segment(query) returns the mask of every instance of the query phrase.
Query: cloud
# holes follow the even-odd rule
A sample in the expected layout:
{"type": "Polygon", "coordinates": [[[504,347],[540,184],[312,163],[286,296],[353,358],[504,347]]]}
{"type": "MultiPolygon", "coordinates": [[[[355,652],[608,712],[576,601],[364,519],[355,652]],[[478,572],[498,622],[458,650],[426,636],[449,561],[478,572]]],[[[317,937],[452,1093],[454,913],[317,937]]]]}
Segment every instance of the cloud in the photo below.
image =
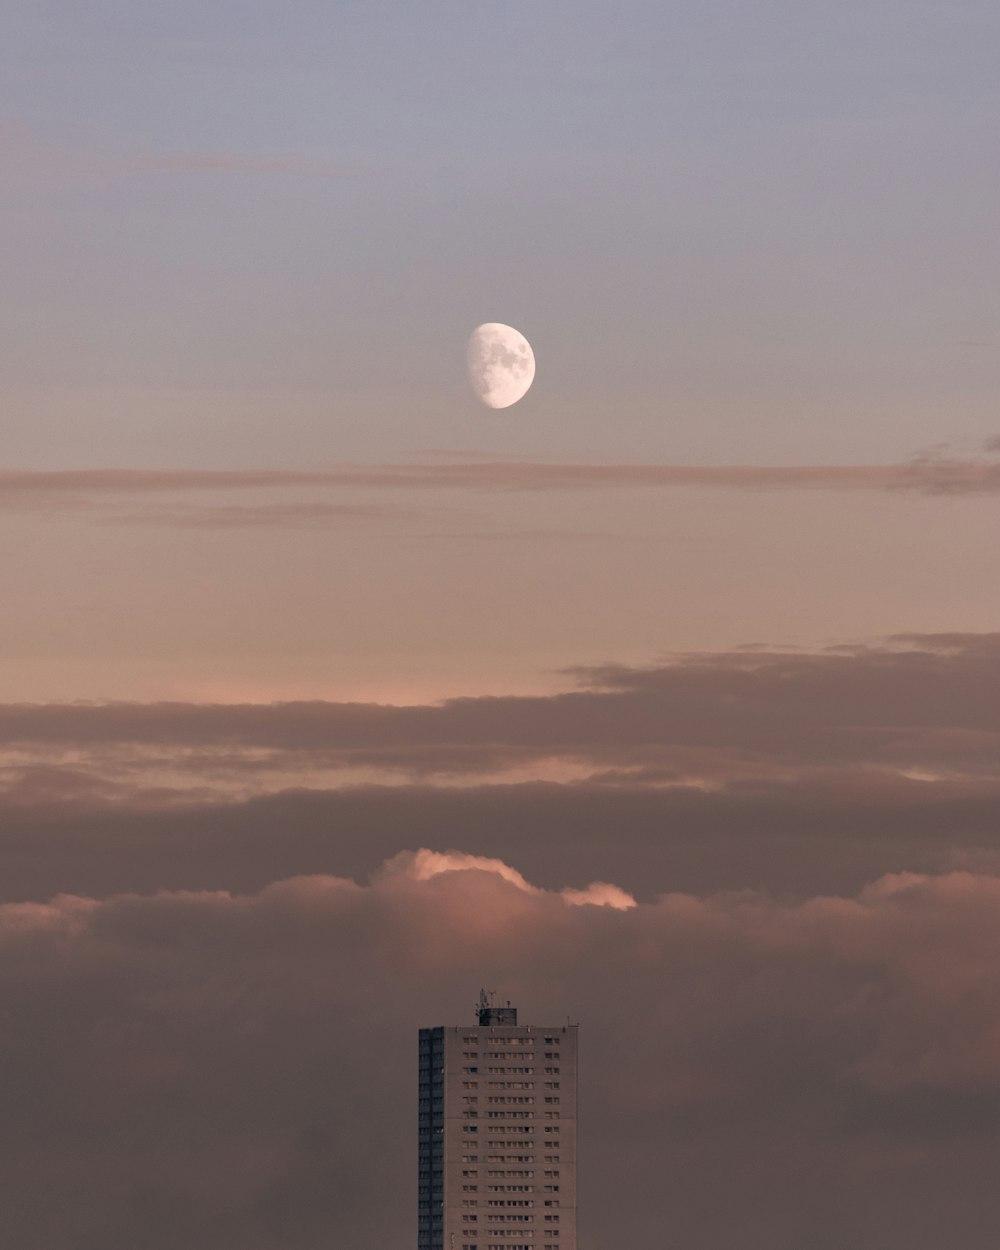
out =
{"type": "Polygon", "coordinates": [[[414,706],[333,703],[0,705],[0,898],[38,900],[63,891],[96,895],[166,888],[256,890],[274,878],[330,872],[360,877],[415,843],[456,848],[487,861],[513,863],[545,888],[584,891],[591,882],[612,882],[642,901],[669,887],[701,892],[752,886],[785,897],[854,893],[866,880],[899,870],[1000,869],[1000,635],[936,634],[813,653],[760,648],[690,655],[649,667],[604,666],[575,671],[575,686],[546,696],[465,698],[414,706]]]}
{"type": "MultiPolygon", "coordinates": [[[[348,464],[317,470],[148,470],[144,469],[0,470],[0,509],[94,510],[129,498],[134,504],[152,496],[215,492],[389,491],[542,492],[691,488],[695,489],[899,492],[932,496],[989,495],[1000,492],[1000,463],[993,459],[962,458],[933,454],[889,465],[735,465],[603,464],[512,462],[486,458],[425,464],[348,464]]],[[[252,509],[259,524],[269,515],[276,525],[288,520],[279,506],[269,513],[255,502],[252,509]]],[[[319,507],[312,499],[296,507],[319,507]]],[[[134,512],[124,518],[134,523],[134,512]]]]}
{"type": "Polygon", "coordinates": [[[441,853],[421,848],[405,866],[408,876],[417,881],[426,881],[445,873],[476,871],[492,873],[522,892],[532,893],[533,889],[519,872],[499,860],[455,852],[441,853]]]}
{"type": "MultiPolygon", "coordinates": [[[[411,859],[405,859],[407,875],[418,881],[426,881],[443,873],[474,871],[492,873],[521,891],[530,894],[540,892],[525,880],[522,874],[498,859],[455,852],[441,853],[422,849],[411,859]]],[[[565,888],[558,895],[569,906],[604,906],[626,911],[636,905],[635,900],[617,886],[604,882],[593,882],[584,890],[565,888]]]]}
{"type": "Polygon", "coordinates": [[[171,765],[205,776],[210,770],[242,776],[300,770],[366,769],[415,777],[471,778],[536,767],[542,777],[560,766],[602,776],[607,783],[628,775],[678,784],[748,784],[813,769],[829,775],[842,766],[945,777],[997,777],[996,754],[1000,738],[1000,635],[902,635],[879,644],[809,653],[756,648],[723,653],[687,654],[648,668],[609,665],[571,670],[578,688],[548,695],[456,698],[434,705],[402,706],[314,701],[265,704],[141,704],[0,705],[0,744],[28,751],[116,752],[119,764],[171,765]]]}
{"type": "Polygon", "coordinates": [[[366,521],[384,521],[409,522],[422,514],[416,510],[384,505],[335,503],[319,501],[195,507],[176,502],[171,508],[152,508],[129,514],[118,513],[102,517],[102,523],[117,525],[140,525],[189,529],[293,528],[324,528],[366,521]]]}
{"type": "Polygon", "coordinates": [[[637,905],[634,898],[618,886],[605,882],[593,882],[585,890],[563,889],[560,896],[569,904],[575,906],[589,906],[608,907],[620,911],[629,910],[637,905]]]}
{"type": "Polygon", "coordinates": [[[304,1250],[326,1240],[365,1249],[406,1243],[415,1220],[414,1051],[418,1026],[467,1020],[480,984],[495,989],[537,1024],[579,1018],[583,1042],[582,1218],[590,1244],[659,1248],[667,1210],[672,1239],[694,1250],[738,1243],[750,1250],[874,1244],[889,1250],[937,1250],[957,1227],[963,1250],[987,1250],[996,1238],[993,1142],[1000,1127],[1000,1002],[992,956],[1000,936],[1000,879],[983,873],[904,874],[878,880],[851,898],[812,897],[790,905],[750,891],[703,896],[672,892],[635,906],[572,906],[564,891],[534,886],[516,867],[467,853],[422,850],[393,857],[366,883],[322,873],[273,882],[252,893],[178,890],[0,906],[0,977],[5,1083],[0,1241],[19,1248],[304,1250]]]}
{"type": "Polygon", "coordinates": [[[162,888],[254,891],[278,877],[324,873],[363,877],[415,842],[466,848],[464,853],[511,862],[547,888],[583,889],[592,881],[613,881],[641,901],[671,887],[699,893],[750,886],[789,899],[820,892],[850,894],[876,875],[907,869],[929,872],[958,867],[1000,872],[1000,794],[995,786],[882,779],[867,786],[803,778],[746,788],[649,787],[639,783],[511,783],[470,786],[387,785],[284,791],[225,802],[212,793],[156,790],[97,795],[74,776],[55,790],[51,776],[40,774],[30,789],[0,802],[0,900],[41,900],[59,892],[105,895],[162,888]]]}

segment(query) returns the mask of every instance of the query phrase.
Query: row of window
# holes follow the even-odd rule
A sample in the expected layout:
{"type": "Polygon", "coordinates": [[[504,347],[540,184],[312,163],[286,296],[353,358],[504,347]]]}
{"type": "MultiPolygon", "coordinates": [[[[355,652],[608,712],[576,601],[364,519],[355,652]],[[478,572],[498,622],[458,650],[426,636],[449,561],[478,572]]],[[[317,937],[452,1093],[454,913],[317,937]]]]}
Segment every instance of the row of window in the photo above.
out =
{"type": "MultiPolygon", "coordinates": [[[[483,1051],[481,1056],[488,1060],[508,1060],[514,1056],[502,1051],[492,1050],[483,1051]]],[[[547,1050],[540,1053],[545,1060],[556,1061],[560,1060],[562,1054],[558,1050],[552,1051],[547,1050]]],[[[533,1061],[538,1052],[531,1052],[521,1051],[517,1057],[533,1061]]],[[[478,1057],[477,1053],[465,1051],[463,1057],[474,1062],[478,1057]]]]}
{"type": "MultiPolygon", "coordinates": [[[[534,1244],[527,1244],[491,1243],[486,1248],[486,1250],[535,1250],[534,1244]]],[[[463,1245],[463,1250],[479,1250],[478,1245],[473,1245],[467,1246],[463,1245]]],[[[559,1246],[546,1246],[544,1250],[560,1250],[559,1246]]]]}
{"type": "MultiPolygon", "coordinates": [[[[527,1036],[512,1036],[506,1037],[493,1034],[485,1034],[481,1033],[476,1035],[466,1035],[462,1037],[462,1043],[467,1046],[480,1045],[515,1047],[532,1046],[539,1042],[547,1046],[559,1046],[563,1040],[560,1036],[531,1034],[527,1036]]],[[[425,1043],[424,1049],[428,1048],[425,1043]]]]}
{"type": "MultiPolygon", "coordinates": [[[[534,1163],[536,1155],[507,1155],[491,1154],[487,1156],[487,1163],[534,1163]]],[[[560,1163],[559,1155],[547,1155],[544,1156],[544,1163],[560,1163]]],[[[558,1171],[551,1171],[552,1175],[558,1176],[558,1171]]],[[[545,1175],[550,1175],[550,1170],[546,1169],[545,1175]]],[[[522,1147],[526,1143],[517,1143],[522,1147]]],[[[463,1162],[468,1160],[463,1157],[463,1162]]]]}
{"type": "MultiPolygon", "coordinates": [[[[501,1129],[506,1133],[534,1133],[536,1127],[531,1124],[522,1125],[512,1124],[504,1124],[501,1129]]],[[[500,1147],[518,1145],[526,1146],[531,1144],[524,1140],[519,1143],[512,1143],[512,1141],[495,1141],[490,1138],[490,1145],[500,1147]]],[[[479,1133],[479,1124],[463,1124],[461,1128],[462,1133],[479,1133]]],[[[551,1124],[546,1124],[541,1133],[559,1133],[559,1125],[551,1124]]],[[[495,1133],[502,1126],[498,1124],[490,1124],[490,1133],[495,1133]]],[[[556,1141],[546,1141],[545,1146],[560,1146],[556,1141]]],[[[531,1114],[527,1113],[523,1119],[531,1119],[531,1114]]],[[[550,1118],[555,1120],[559,1119],[559,1115],[555,1115],[550,1118]]],[[[471,1141],[466,1141],[465,1146],[472,1145],[471,1141]]]]}
{"type": "MultiPolygon", "coordinates": [[[[534,1213],[502,1213],[490,1211],[485,1218],[492,1222],[506,1222],[523,1223],[534,1222],[534,1213]]],[[[553,1213],[542,1215],[543,1222],[551,1224],[558,1223],[561,1215],[553,1213]]],[[[478,1214],[470,1213],[464,1213],[462,1219],[464,1223],[476,1223],[479,1219],[478,1214]]]]}
{"type": "MultiPolygon", "coordinates": [[[[534,1192],[535,1187],[528,1185],[487,1185],[487,1191],[491,1193],[508,1192],[534,1192]]],[[[542,1186],[542,1191],[546,1193],[558,1193],[561,1185],[549,1183],[542,1186]]],[[[478,1183],[467,1183],[462,1185],[463,1192],[472,1193],[479,1193],[478,1183]]],[[[558,1175],[558,1172],[546,1171],[545,1176],[558,1175]]],[[[421,1187],[421,1192],[426,1192],[426,1187],[421,1187]]],[[[487,1173],[492,1177],[496,1173],[487,1173]]],[[[467,1202],[466,1205],[475,1205],[467,1202]]],[[[507,1174],[503,1174],[505,1179],[507,1174]]]]}
{"type": "MultiPolygon", "coordinates": [[[[508,1075],[512,1074],[533,1075],[535,1071],[533,1067],[505,1064],[501,1066],[487,1065],[486,1072],[492,1075],[508,1075]]],[[[474,1066],[463,1066],[462,1071],[464,1075],[478,1075],[480,1070],[478,1064],[474,1066]]],[[[546,1075],[559,1075],[561,1070],[556,1066],[544,1066],[542,1070],[546,1075]]],[[[528,1056],[517,1056],[522,1059],[528,1056]]],[[[430,1083],[425,1081],[421,1084],[430,1083]]]]}
{"type": "MultiPolygon", "coordinates": [[[[482,1051],[466,1050],[462,1052],[463,1059],[469,1063],[478,1064],[479,1059],[483,1058],[489,1061],[509,1061],[515,1058],[533,1062],[539,1052],[524,1050],[514,1053],[493,1049],[482,1051]]],[[[561,1057],[561,1052],[557,1050],[547,1050],[540,1052],[545,1061],[559,1061],[561,1057]]],[[[430,1069],[424,1068],[424,1074],[430,1069]]],[[[435,1071],[443,1071],[443,1068],[439,1068],[435,1071]]]]}
{"type": "MultiPolygon", "coordinates": [[[[534,1090],[537,1082],[531,1081],[503,1081],[489,1080],[486,1087],[492,1090],[534,1090]]],[[[479,1080],[468,1080],[462,1082],[463,1089],[479,1090],[479,1080]]],[[[560,1081],[547,1080],[543,1082],[544,1089],[560,1089],[560,1081]]],[[[473,1070],[465,1069],[463,1071],[468,1072],[473,1070]]]]}
{"type": "MultiPolygon", "coordinates": [[[[493,1164],[534,1164],[537,1158],[534,1154],[492,1154],[487,1156],[487,1162],[493,1164]]],[[[429,1179],[432,1175],[436,1178],[443,1177],[443,1167],[436,1167],[433,1172],[424,1168],[420,1169],[418,1178],[422,1180],[429,1179]]],[[[461,1169],[463,1178],[478,1179],[479,1171],[478,1166],[461,1169]]],[[[561,1171],[557,1168],[544,1168],[544,1174],[545,1178],[559,1178],[561,1171]]],[[[559,1156],[553,1155],[544,1155],[544,1162],[551,1163],[559,1162],[559,1156]]],[[[478,1156],[464,1156],[462,1162],[478,1163],[478,1156]]]]}
{"type": "MultiPolygon", "coordinates": [[[[488,1243],[484,1250],[536,1250],[534,1243],[513,1243],[501,1242],[501,1243],[488,1243]]],[[[478,1243],[463,1243],[462,1250],[480,1250],[478,1243]]],[[[562,1250],[558,1243],[550,1244],[546,1243],[541,1250],[562,1250]]],[[[545,1235],[558,1236],[560,1230],[545,1230],[545,1235]]],[[[503,1235],[503,1230],[490,1230],[492,1235],[503,1235]]]]}
{"type": "MultiPolygon", "coordinates": [[[[503,1037],[492,1034],[478,1034],[474,1035],[464,1035],[462,1039],[464,1044],[476,1044],[485,1039],[491,1044],[521,1045],[534,1043],[537,1039],[537,1034],[525,1037],[503,1037]]],[[[561,1040],[560,1036],[544,1035],[543,1040],[545,1045],[559,1044],[561,1040]]],[[[430,1043],[423,1039],[420,1044],[426,1047],[430,1043]]]]}
{"type": "MultiPolygon", "coordinates": [[[[540,1100],[533,1094],[490,1094],[483,1100],[489,1105],[495,1106],[508,1105],[533,1105],[539,1100],[546,1105],[560,1105],[561,1095],[543,1095],[540,1100]]],[[[443,1104],[437,1101],[431,1106],[427,1101],[422,1099],[419,1104],[420,1111],[443,1111],[443,1104]]],[[[462,1103],[466,1106],[478,1106],[481,1097],[477,1094],[462,1094],[462,1103]]],[[[532,1088],[532,1086],[518,1085],[511,1084],[511,1088],[532,1088]]],[[[475,1083],[466,1083],[466,1088],[477,1089],[475,1083]]]]}
{"type": "MultiPolygon", "coordinates": [[[[531,1111],[497,1111],[489,1110],[486,1118],[497,1120],[534,1119],[536,1115],[531,1111]]],[[[561,1118],[560,1112],[552,1111],[544,1111],[541,1116],[547,1120],[557,1120],[561,1118]]],[[[478,1117],[478,1111],[469,1109],[464,1112],[465,1117],[474,1118],[478,1117]]],[[[534,1100],[525,1098],[520,1100],[509,1099],[503,1100],[509,1103],[514,1101],[529,1102],[534,1100]]],[[[558,1098],[553,1099],[546,1099],[546,1102],[559,1102],[558,1098]]]]}
{"type": "MultiPolygon", "coordinates": [[[[487,1207],[534,1207],[535,1203],[533,1198],[502,1199],[498,1198],[489,1198],[485,1200],[487,1207]]],[[[533,1187],[528,1185],[492,1185],[487,1187],[487,1191],[492,1194],[515,1192],[525,1194],[534,1193],[533,1187]]],[[[462,1206],[467,1207],[477,1207],[483,1200],[467,1198],[462,1200],[462,1206]]],[[[547,1193],[558,1192],[560,1187],[556,1185],[546,1185],[543,1191],[547,1193]]],[[[558,1202],[554,1200],[544,1199],[542,1205],[547,1207],[558,1206],[558,1202]]],[[[478,1191],[478,1186],[472,1185],[463,1185],[463,1192],[478,1191]]]]}
{"type": "Polygon", "coordinates": [[[505,1062],[509,1062],[517,1060],[533,1061],[536,1053],[533,1040],[526,1040],[523,1047],[515,1051],[495,1049],[497,1042],[493,1040],[488,1048],[481,1050],[465,1050],[461,1053],[464,1059],[475,1063],[480,1057],[490,1060],[505,1062]]]}
{"type": "MultiPolygon", "coordinates": [[[[490,1090],[535,1091],[537,1083],[533,1081],[489,1081],[486,1086],[490,1090]]],[[[431,1096],[421,1093],[418,1101],[421,1109],[433,1105],[434,1109],[443,1109],[444,1096],[439,1092],[433,1096],[433,1103],[431,1096]]],[[[464,1091],[479,1091],[480,1083],[476,1080],[468,1080],[461,1082],[464,1091]]],[[[542,1087],[546,1090],[557,1090],[561,1088],[560,1081],[545,1081],[542,1087]]],[[[463,1101],[474,1103],[478,1101],[478,1095],[464,1094],[463,1101]]],[[[499,1102],[504,1101],[502,1097],[493,1097],[492,1101],[499,1102]]],[[[557,1097],[546,1100],[559,1102],[557,1097]]]]}
{"type": "MultiPolygon", "coordinates": [[[[525,1223],[534,1222],[534,1215],[517,1213],[505,1214],[490,1212],[488,1218],[492,1222],[525,1223]]],[[[465,1213],[462,1217],[463,1223],[477,1223],[479,1219],[478,1214],[465,1213]]]]}
{"type": "MultiPolygon", "coordinates": [[[[534,1243],[503,1243],[489,1243],[484,1250],[536,1250],[534,1243]]],[[[462,1250],[480,1250],[478,1243],[462,1244],[462,1250]]],[[[562,1250],[558,1243],[544,1245],[542,1250],[562,1250]]],[[[558,1230],[546,1230],[546,1235],[558,1236],[558,1230]]],[[[498,1230],[493,1235],[497,1235],[498,1230]]]]}

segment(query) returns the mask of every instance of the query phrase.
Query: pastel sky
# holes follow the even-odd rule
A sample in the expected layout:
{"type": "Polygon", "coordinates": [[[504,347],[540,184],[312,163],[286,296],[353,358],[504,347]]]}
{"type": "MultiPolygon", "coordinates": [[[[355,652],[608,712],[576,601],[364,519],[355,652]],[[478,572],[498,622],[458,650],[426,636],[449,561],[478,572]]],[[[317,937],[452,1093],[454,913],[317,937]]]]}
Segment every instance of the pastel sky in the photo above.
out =
{"type": "Polygon", "coordinates": [[[993,1250],[1000,1213],[1000,1001],[994,968],[1000,894],[1000,161],[1000,13],[994,0],[626,0],[420,0],[392,5],[352,0],[7,0],[0,35],[0,532],[0,946],[2,1094],[0,1243],[24,1250],[376,1250],[411,1244],[415,1221],[413,1053],[418,1026],[463,1021],[482,983],[518,1000],[526,1017],[580,1018],[589,1124],[582,1151],[581,1249],[993,1250]],[[464,373],[468,333],[488,320],[515,325],[533,344],[537,379],[521,403],[498,412],[477,404],[464,373]]]}

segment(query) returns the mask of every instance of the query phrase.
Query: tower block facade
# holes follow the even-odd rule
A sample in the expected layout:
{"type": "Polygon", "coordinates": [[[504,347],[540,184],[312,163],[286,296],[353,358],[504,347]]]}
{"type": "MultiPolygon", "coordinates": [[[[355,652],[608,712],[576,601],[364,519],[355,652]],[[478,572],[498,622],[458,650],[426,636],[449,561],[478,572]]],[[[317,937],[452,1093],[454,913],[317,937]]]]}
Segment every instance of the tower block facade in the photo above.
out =
{"type": "Polygon", "coordinates": [[[423,1028],[419,1035],[419,1117],[418,1250],[576,1250],[577,1074],[577,1025],[519,1025],[514,1006],[496,1006],[485,992],[480,996],[476,1025],[423,1028]]]}

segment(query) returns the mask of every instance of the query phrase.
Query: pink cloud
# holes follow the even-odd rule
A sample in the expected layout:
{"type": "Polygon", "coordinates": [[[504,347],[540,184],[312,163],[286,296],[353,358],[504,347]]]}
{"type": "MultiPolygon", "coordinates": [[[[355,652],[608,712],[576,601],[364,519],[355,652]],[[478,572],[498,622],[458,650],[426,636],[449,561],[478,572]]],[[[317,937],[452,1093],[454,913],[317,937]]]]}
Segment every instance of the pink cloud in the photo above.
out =
{"type": "Polygon", "coordinates": [[[567,889],[561,890],[561,897],[569,904],[575,906],[592,906],[607,907],[620,911],[626,911],[637,906],[635,899],[618,886],[604,882],[593,882],[584,890],[567,889]]]}
{"type": "Polygon", "coordinates": [[[25,1246],[22,1228],[41,1229],[47,1245],[131,1246],[307,1250],[334,1229],[344,1245],[400,1245],[413,1225],[413,1056],[416,1026],[467,1019],[478,987],[485,983],[541,1024],[574,1015],[584,1037],[588,1234],[596,1244],[661,1245],[642,1213],[667,1201],[674,1235],[699,1250],[738,1242],[750,1250],[796,1250],[822,1241],[834,1205],[840,1244],[862,1246],[875,1226],[886,1250],[939,1250],[944,1228],[961,1218],[964,1247],[986,1250],[995,1231],[992,1141],[1000,1130],[1000,994],[992,957],[1000,938],[1000,878],[978,873],[900,874],[879,880],[849,899],[819,896],[788,904],[753,891],[703,895],[673,892],[643,903],[607,881],[585,889],[540,886],[505,860],[479,853],[423,849],[392,858],[366,884],[327,874],[302,875],[252,892],[175,890],[0,906],[0,984],[7,1097],[0,1146],[9,1163],[0,1187],[0,1240],[25,1246]],[[824,1204],[816,1204],[816,1172],[823,1176],[824,1204]]]}

